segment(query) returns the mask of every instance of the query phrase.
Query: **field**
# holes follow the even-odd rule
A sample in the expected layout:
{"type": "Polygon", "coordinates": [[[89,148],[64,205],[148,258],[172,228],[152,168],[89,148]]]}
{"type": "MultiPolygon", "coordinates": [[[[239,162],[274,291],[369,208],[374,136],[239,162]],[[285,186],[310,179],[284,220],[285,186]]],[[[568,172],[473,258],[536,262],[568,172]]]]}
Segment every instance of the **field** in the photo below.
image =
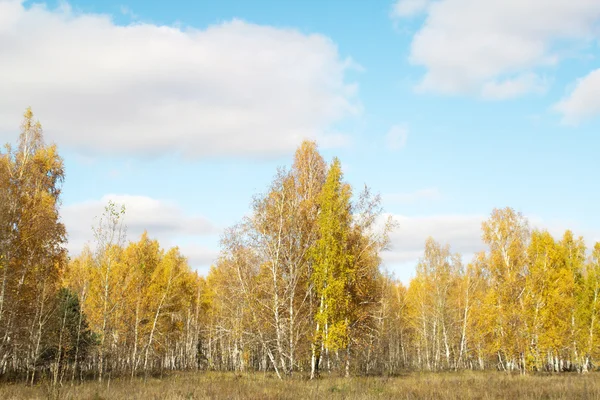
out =
{"type": "Polygon", "coordinates": [[[127,379],[113,380],[109,383],[88,382],[76,386],[64,385],[57,394],[52,392],[43,384],[31,387],[20,384],[3,384],[0,388],[0,399],[46,399],[50,398],[71,399],[224,399],[600,399],[600,375],[596,373],[587,374],[535,375],[524,376],[490,372],[486,373],[465,372],[461,373],[411,373],[403,376],[387,378],[383,377],[323,378],[312,382],[300,378],[280,381],[272,376],[257,373],[251,374],[209,373],[178,373],[162,379],[134,380],[127,379]]]}

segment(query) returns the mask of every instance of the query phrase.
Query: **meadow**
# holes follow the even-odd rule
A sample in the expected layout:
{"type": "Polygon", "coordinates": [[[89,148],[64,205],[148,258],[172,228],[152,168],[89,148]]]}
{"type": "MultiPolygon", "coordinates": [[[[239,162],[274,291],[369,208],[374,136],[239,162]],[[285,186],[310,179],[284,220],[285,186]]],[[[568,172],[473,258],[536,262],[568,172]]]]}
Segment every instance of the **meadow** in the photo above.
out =
{"type": "Polygon", "coordinates": [[[163,378],[133,379],[115,379],[101,384],[93,380],[72,386],[66,384],[56,392],[43,383],[33,386],[21,384],[1,384],[0,389],[0,399],[114,399],[163,399],[167,400],[184,399],[393,399],[600,399],[600,377],[599,373],[579,374],[571,373],[559,374],[515,375],[498,372],[422,373],[414,373],[393,377],[360,377],[348,378],[326,377],[310,381],[300,377],[284,380],[280,380],[270,374],[256,373],[240,374],[217,372],[173,373],[163,378]]]}

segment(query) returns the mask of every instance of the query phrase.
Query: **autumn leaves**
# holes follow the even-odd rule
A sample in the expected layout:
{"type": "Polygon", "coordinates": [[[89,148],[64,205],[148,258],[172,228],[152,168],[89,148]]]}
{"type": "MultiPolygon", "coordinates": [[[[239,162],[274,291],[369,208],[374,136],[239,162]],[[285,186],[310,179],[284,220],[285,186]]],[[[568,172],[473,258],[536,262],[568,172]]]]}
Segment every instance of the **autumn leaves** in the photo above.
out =
{"type": "Polygon", "coordinates": [[[54,146],[45,146],[43,139],[41,125],[33,119],[33,114],[30,109],[25,112],[17,149],[7,146],[5,152],[0,153],[0,361],[0,373],[20,371],[28,379],[34,380],[41,356],[45,349],[46,328],[57,316],[60,301],[56,294],[60,286],[61,274],[68,258],[63,246],[66,241],[66,230],[59,219],[58,208],[60,192],[60,184],[64,178],[63,163],[54,146]]]}
{"type": "Polygon", "coordinates": [[[110,202],[94,228],[94,245],[68,260],[65,249],[66,233],[59,217],[60,185],[64,178],[63,162],[54,146],[44,145],[41,127],[27,110],[17,150],[9,147],[0,156],[0,374],[33,382],[45,376],[56,386],[67,380],[94,378],[104,381],[116,376],[145,376],[156,371],[202,369],[244,371],[271,371],[280,378],[300,374],[314,378],[324,373],[354,374],[395,373],[405,369],[441,370],[494,369],[521,371],[590,370],[600,358],[600,243],[588,254],[582,239],[567,231],[559,241],[544,231],[531,231],[525,217],[509,208],[494,210],[482,227],[482,237],[488,248],[466,264],[449,247],[428,239],[413,280],[407,287],[380,271],[380,254],[386,247],[393,222],[384,218],[380,200],[367,190],[357,194],[344,179],[339,159],[326,163],[313,142],[306,141],[297,149],[291,169],[280,169],[266,192],[254,198],[249,215],[223,234],[220,256],[205,278],[192,271],[178,248],[164,249],[146,233],[136,242],[126,242],[126,210],[110,202]]]}
{"type": "MultiPolygon", "coordinates": [[[[305,141],[296,152],[294,163],[290,171],[280,171],[266,194],[255,199],[252,214],[225,236],[221,258],[207,278],[208,290],[215,290],[211,298],[216,309],[234,310],[234,313],[216,319],[215,332],[226,332],[225,336],[210,342],[211,346],[223,340],[238,350],[227,356],[229,365],[238,370],[253,369],[272,369],[280,377],[299,371],[309,371],[313,378],[319,370],[350,369],[352,343],[358,345],[363,340],[362,331],[375,323],[369,314],[376,305],[381,276],[378,271],[380,250],[387,244],[388,225],[379,230],[373,228],[380,214],[379,199],[365,191],[353,205],[351,188],[343,179],[340,163],[336,158],[329,167],[318,152],[315,143],[305,141]],[[225,295],[221,295],[221,286],[226,290],[225,295]]],[[[215,350],[209,348],[210,361],[215,350]]]]}
{"type": "Polygon", "coordinates": [[[490,368],[520,372],[537,371],[589,370],[598,360],[600,343],[597,322],[600,311],[598,300],[600,284],[600,244],[596,244],[589,258],[582,238],[576,238],[567,230],[561,240],[556,240],[546,231],[531,231],[525,217],[509,208],[494,210],[489,219],[482,224],[482,236],[489,250],[478,255],[465,267],[459,256],[451,254],[448,247],[443,247],[431,239],[427,242],[424,256],[418,266],[416,275],[405,292],[401,289],[400,303],[405,306],[405,312],[399,323],[408,338],[413,356],[410,363],[415,367],[431,370],[473,368],[490,368]]]}

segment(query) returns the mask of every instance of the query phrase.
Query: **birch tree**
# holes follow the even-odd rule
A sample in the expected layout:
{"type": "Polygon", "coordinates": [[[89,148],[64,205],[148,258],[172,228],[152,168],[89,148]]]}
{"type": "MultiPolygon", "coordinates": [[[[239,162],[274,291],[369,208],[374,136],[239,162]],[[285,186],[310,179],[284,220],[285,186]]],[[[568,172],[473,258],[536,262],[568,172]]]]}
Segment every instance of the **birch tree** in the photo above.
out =
{"type": "Polygon", "coordinates": [[[120,285],[122,281],[115,270],[119,262],[125,241],[126,229],[124,224],[125,206],[118,207],[116,203],[109,201],[97,225],[93,229],[96,247],[95,264],[91,289],[93,293],[90,300],[95,302],[96,317],[97,324],[95,328],[100,335],[100,339],[98,355],[98,381],[102,381],[105,368],[105,359],[109,345],[109,341],[113,333],[113,326],[115,321],[112,317],[119,305],[117,291],[124,288],[120,285]]]}
{"type": "Polygon", "coordinates": [[[489,219],[482,224],[483,239],[490,249],[488,263],[490,282],[486,300],[488,308],[489,324],[488,328],[493,338],[492,351],[496,353],[499,366],[504,369],[523,369],[524,358],[527,347],[523,319],[525,314],[524,303],[524,294],[527,269],[527,250],[530,234],[527,220],[519,213],[510,208],[494,209],[489,219]]]}
{"type": "Polygon", "coordinates": [[[41,124],[35,120],[31,109],[26,109],[16,150],[8,145],[0,156],[0,184],[2,188],[0,212],[0,280],[0,369],[5,372],[11,362],[13,368],[25,364],[29,379],[33,382],[45,328],[52,313],[51,301],[59,289],[60,278],[66,262],[66,251],[63,247],[66,241],[65,229],[59,218],[59,211],[61,187],[64,177],[63,161],[58,154],[56,145],[45,145],[41,124]]]}

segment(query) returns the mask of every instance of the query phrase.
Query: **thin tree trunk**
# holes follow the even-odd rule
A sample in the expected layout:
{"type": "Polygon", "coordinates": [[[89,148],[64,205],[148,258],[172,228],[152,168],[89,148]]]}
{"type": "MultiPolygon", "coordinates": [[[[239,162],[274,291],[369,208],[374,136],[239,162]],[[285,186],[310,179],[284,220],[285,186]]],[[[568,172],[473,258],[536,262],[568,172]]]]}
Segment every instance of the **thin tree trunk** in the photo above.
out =
{"type": "Polygon", "coordinates": [[[59,371],[61,363],[62,357],[63,336],[66,323],[67,309],[67,305],[65,305],[65,309],[63,315],[59,337],[58,349],[53,377],[53,386],[56,387],[58,383],[59,371]]]}
{"type": "Polygon", "coordinates": [[[137,350],[138,344],[139,316],[140,300],[139,296],[136,305],[135,317],[134,336],[134,341],[133,346],[132,357],[131,378],[134,378],[137,367],[137,350]]]}
{"type": "Polygon", "coordinates": [[[348,378],[350,377],[350,360],[351,354],[350,352],[351,344],[349,340],[348,343],[346,350],[345,370],[345,377],[348,378]]]}
{"type": "Polygon", "coordinates": [[[36,365],[40,347],[41,342],[43,323],[43,319],[42,321],[43,316],[45,300],[45,294],[46,286],[45,281],[42,287],[42,292],[40,302],[40,307],[38,321],[38,329],[34,351],[32,357],[33,367],[32,365],[33,371],[32,369],[31,383],[33,386],[35,375],[36,365]]]}
{"type": "MultiPolygon", "coordinates": [[[[320,357],[320,354],[317,358],[317,345],[316,340],[319,340],[322,344],[322,339],[320,339],[320,324],[317,319],[315,333],[315,338],[311,346],[312,350],[311,359],[311,374],[310,379],[314,379],[318,369],[318,365],[320,357]]],[[[322,294],[320,300],[319,313],[323,312],[324,301],[324,297],[322,294]]]]}
{"type": "Polygon", "coordinates": [[[152,328],[150,333],[149,340],[146,346],[144,360],[144,375],[146,379],[147,372],[147,365],[150,347],[151,347],[157,323],[163,303],[167,295],[168,287],[163,295],[155,313],[155,315],[152,328]]]}
{"type": "Polygon", "coordinates": [[[78,365],[79,350],[80,346],[81,335],[81,331],[83,319],[83,304],[85,300],[87,292],[87,284],[85,284],[80,298],[79,305],[78,326],[76,339],[74,360],[73,363],[73,367],[71,379],[71,385],[73,385],[75,378],[76,372],[78,365]]]}

